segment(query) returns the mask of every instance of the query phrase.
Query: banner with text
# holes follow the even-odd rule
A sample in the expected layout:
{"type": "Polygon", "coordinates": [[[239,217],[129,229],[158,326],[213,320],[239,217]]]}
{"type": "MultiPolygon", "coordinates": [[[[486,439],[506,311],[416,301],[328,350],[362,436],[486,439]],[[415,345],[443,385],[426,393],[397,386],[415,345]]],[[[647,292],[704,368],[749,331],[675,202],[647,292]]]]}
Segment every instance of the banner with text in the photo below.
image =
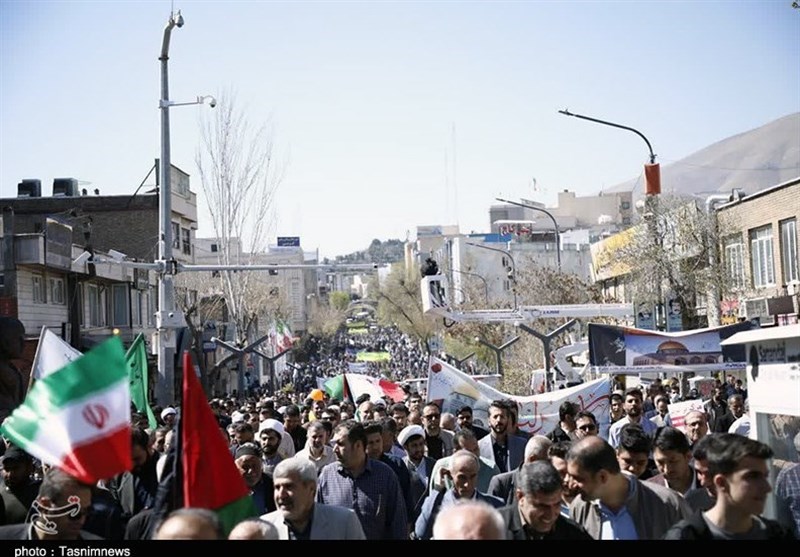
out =
{"type": "Polygon", "coordinates": [[[589,324],[589,342],[590,370],[596,373],[629,374],[667,372],[711,372],[743,369],[747,363],[742,346],[721,347],[720,342],[736,333],[758,327],[753,322],[745,321],[734,325],[670,333],[594,323],[589,324]]]}
{"type": "Polygon", "coordinates": [[[533,434],[546,435],[558,425],[559,419],[558,409],[561,404],[567,400],[578,404],[581,410],[592,411],[601,426],[608,423],[611,382],[609,378],[602,378],[565,389],[525,397],[506,394],[474,379],[443,360],[431,357],[429,367],[427,393],[427,400],[440,402],[443,412],[450,412],[456,414],[462,406],[472,406],[474,418],[488,428],[488,407],[493,400],[508,399],[515,401],[520,412],[518,419],[520,429],[533,434]]]}

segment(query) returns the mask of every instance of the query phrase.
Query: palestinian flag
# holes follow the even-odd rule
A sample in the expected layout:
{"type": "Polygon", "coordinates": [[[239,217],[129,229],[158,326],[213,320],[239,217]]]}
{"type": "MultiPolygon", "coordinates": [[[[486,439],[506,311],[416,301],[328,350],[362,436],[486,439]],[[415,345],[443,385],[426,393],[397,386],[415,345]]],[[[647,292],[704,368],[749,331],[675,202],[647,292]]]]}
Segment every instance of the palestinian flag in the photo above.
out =
{"type": "Polygon", "coordinates": [[[39,378],[28,393],[23,403],[2,424],[0,431],[15,444],[44,463],[58,467],[84,483],[93,484],[131,469],[130,393],[124,347],[116,335],[57,370],[39,378]]]}
{"type": "Polygon", "coordinates": [[[217,511],[226,536],[237,523],[245,519],[258,516],[250,491],[238,470],[197,377],[189,352],[184,352],[183,381],[183,399],[180,424],[180,436],[183,485],[183,506],[201,508],[217,511]]]}

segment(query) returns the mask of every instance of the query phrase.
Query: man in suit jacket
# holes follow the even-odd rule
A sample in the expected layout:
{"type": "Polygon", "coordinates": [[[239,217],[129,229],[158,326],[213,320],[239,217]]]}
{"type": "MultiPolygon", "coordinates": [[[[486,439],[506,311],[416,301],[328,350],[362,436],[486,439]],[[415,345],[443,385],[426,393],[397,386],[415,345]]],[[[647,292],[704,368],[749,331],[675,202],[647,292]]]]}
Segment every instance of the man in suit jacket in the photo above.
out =
{"type": "Polygon", "coordinates": [[[454,451],[454,433],[441,428],[441,411],[439,407],[436,403],[430,402],[423,407],[422,416],[422,425],[425,431],[426,451],[426,455],[431,457],[435,460],[452,455],[454,451]]]}
{"type": "Polygon", "coordinates": [[[498,497],[505,501],[507,505],[511,505],[515,500],[515,491],[517,487],[517,479],[519,472],[526,463],[531,463],[537,461],[549,461],[548,450],[553,443],[548,437],[541,435],[535,435],[526,442],[523,464],[511,471],[499,474],[492,477],[486,492],[490,495],[498,497]]]}
{"type": "Polygon", "coordinates": [[[273,472],[273,480],[275,488],[274,496],[277,510],[260,517],[275,526],[280,540],[362,540],[366,538],[358,517],[352,509],[315,502],[317,485],[317,471],[315,465],[307,460],[291,458],[279,462],[273,472]]]}
{"type": "Polygon", "coordinates": [[[501,400],[494,400],[489,407],[489,415],[490,433],[478,442],[481,456],[495,463],[501,472],[507,472],[516,468],[524,461],[525,440],[509,433],[513,428],[510,419],[511,414],[506,402],[501,400]]]}

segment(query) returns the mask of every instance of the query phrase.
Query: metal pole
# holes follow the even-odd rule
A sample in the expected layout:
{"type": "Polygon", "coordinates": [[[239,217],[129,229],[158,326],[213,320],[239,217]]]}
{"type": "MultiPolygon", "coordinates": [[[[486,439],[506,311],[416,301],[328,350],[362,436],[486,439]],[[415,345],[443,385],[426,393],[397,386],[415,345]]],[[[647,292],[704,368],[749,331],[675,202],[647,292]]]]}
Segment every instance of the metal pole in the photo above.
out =
{"type": "Polygon", "coordinates": [[[550,372],[551,368],[550,364],[551,350],[550,346],[553,339],[577,324],[577,320],[571,318],[571,320],[552,331],[546,334],[541,333],[522,323],[517,324],[518,328],[532,335],[538,339],[543,343],[544,353],[544,363],[547,381],[551,384],[549,390],[554,391],[557,378],[557,371],[553,371],[552,378],[550,372]]]}
{"type": "Polygon", "coordinates": [[[161,64],[161,100],[159,104],[161,112],[161,152],[159,206],[160,227],[159,238],[159,260],[164,266],[161,271],[158,286],[158,311],[156,320],[158,329],[158,379],[156,397],[159,404],[164,406],[175,403],[174,353],[175,349],[175,330],[169,326],[170,316],[175,312],[173,278],[167,266],[172,259],[171,196],[170,124],[169,120],[168,53],[172,27],[183,25],[183,19],[179,12],[172,13],[164,31],[160,60],[161,64]]]}
{"type": "Polygon", "coordinates": [[[490,349],[495,353],[497,372],[501,377],[503,375],[502,360],[502,352],[519,340],[520,336],[516,336],[500,346],[496,346],[489,342],[479,337],[476,337],[476,341],[490,349]]]}
{"type": "Polygon", "coordinates": [[[495,200],[506,203],[542,212],[548,216],[552,222],[554,226],[556,237],[556,244],[557,262],[559,273],[562,269],[560,250],[561,252],[560,239],[560,230],[557,222],[554,216],[548,211],[542,208],[526,204],[520,202],[516,202],[499,198],[495,200]]]}
{"type": "Polygon", "coordinates": [[[474,276],[479,278],[483,282],[485,297],[485,301],[488,303],[489,298],[488,293],[488,283],[486,279],[482,276],[476,273],[469,272],[463,271],[457,269],[451,268],[450,271],[470,276],[474,276]]]}

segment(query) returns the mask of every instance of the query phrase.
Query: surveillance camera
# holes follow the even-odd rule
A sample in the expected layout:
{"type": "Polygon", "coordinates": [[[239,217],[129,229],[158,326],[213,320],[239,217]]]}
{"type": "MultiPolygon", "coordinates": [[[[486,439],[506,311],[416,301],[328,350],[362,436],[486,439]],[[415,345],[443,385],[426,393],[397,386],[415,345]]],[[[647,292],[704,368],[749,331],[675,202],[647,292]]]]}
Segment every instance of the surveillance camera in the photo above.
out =
{"type": "Polygon", "coordinates": [[[372,267],[377,270],[379,267],[380,266],[376,263],[373,263],[372,267]]]}
{"type": "Polygon", "coordinates": [[[213,98],[209,101],[209,105],[211,108],[215,108],[217,103],[216,104],[216,100],[213,98]]]}
{"type": "Polygon", "coordinates": [[[175,25],[180,28],[184,25],[184,19],[180,11],[181,10],[179,10],[176,15],[175,20],[175,25]]]}

